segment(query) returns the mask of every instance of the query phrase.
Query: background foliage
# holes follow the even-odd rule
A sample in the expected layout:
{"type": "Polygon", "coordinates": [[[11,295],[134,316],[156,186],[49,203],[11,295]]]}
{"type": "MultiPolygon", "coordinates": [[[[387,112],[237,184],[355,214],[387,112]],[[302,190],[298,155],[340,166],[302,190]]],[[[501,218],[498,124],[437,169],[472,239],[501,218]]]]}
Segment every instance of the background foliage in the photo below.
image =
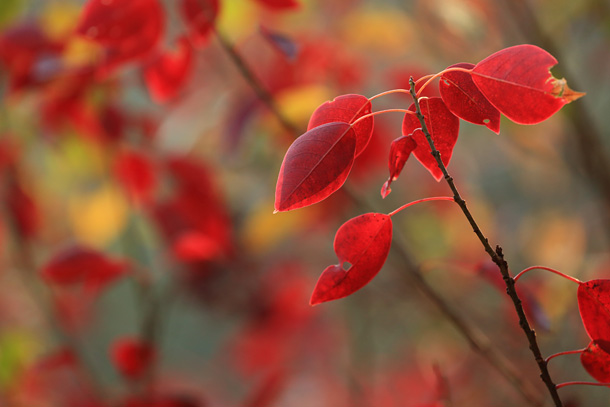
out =
{"type": "MultiPolygon", "coordinates": [[[[148,395],[174,397],[172,406],[514,406],[524,402],[518,391],[482,358],[414,283],[393,248],[388,262],[374,281],[352,297],[312,308],[307,302],[321,269],[335,261],[331,240],[340,223],[363,212],[363,202],[385,213],[408,201],[449,192],[411,159],[386,200],[378,192],[387,178],[387,158],[391,140],[399,136],[401,115],[377,117],[373,143],[357,161],[348,186],[359,198],[337,193],[316,207],[272,215],[276,175],[286,148],[305,128],[312,110],[341,93],[375,94],[394,87],[408,88],[408,77],[437,72],[456,62],[476,62],[503,47],[523,43],[541,45],[560,61],[554,76],[567,78],[571,87],[588,95],[538,126],[520,126],[503,119],[500,135],[464,122],[450,167],[471,209],[494,243],[502,244],[514,272],[537,263],[556,268],[582,279],[607,278],[610,200],[608,148],[610,88],[610,6],[603,0],[567,1],[326,1],[300,0],[298,8],[276,8],[261,0],[222,0],[216,31],[194,49],[192,73],[176,95],[162,104],[152,101],[138,61],[122,64],[101,78],[74,71],[100,61],[99,49],[74,32],[84,4],[77,0],[0,1],[2,103],[0,121],[0,406],[135,406],[148,395]],[[127,264],[125,271],[89,286],[63,286],[40,276],[56,254],[73,247],[85,247],[127,264]],[[118,339],[132,336],[151,342],[157,356],[142,378],[119,372],[113,347],[118,339]],[[153,171],[121,169],[122,156],[142,155],[153,171]],[[32,26],[61,48],[33,48],[32,26]],[[259,81],[278,110],[269,110],[243,69],[259,81]]],[[[418,269],[443,298],[515,365],[541,398],[546,397],[502,286],[485,262],[485,255],[458,209],[440,202],[413,206],[395,218],[395,228],[418,269]]],[[[546,354],[585,347],[588,341],[579,319],[574,284],[541,272],[524,278],[518,287],[527,295],[541,347],[546,354]]],[[[574,406],[605,405],[609,394],[606,388],[571,387],[560,390],[563,400],[574,406]]],[[[187,27],[174,1],[162,1],[166,20],[161,46],[171,47],[187,27]]],[[[551,361],[550,369],[556,381],[591,380],[574,355],[551,361]]],[[[392,106],[412,104],[406,95],[393,97],[392,106]]]]}

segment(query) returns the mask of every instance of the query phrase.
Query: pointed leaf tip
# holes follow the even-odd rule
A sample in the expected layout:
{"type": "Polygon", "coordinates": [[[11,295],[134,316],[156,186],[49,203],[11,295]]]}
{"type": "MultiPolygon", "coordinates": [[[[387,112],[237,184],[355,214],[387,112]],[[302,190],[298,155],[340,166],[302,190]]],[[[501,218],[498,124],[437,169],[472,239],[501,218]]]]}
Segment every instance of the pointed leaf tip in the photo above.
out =
{"type": "Polygon", "coordinates": [[[339,260],[339,264],[328,266],[322,273],[315,287],[310,300],[310,306],[348,296],[366,285],[375,277],[382,267],[388,255],[392,238],[392,221],[388,215],[377,213],[367,213],[351,219],[342,225],[337,232],[334,242],[334,250],[339,260]],[[346,270],[341,266],[346,263],[352,265],[346,270]]]}
{"type": "Polygon", "coordinates": [[[356,134],[349,123],[334,122],[321,125],[310,130],[301,136],[289,147],[281,166],[275,192],[275,210],[282,212],[308,206],[323,200],[339,189],[345,182],[353,164],[356,141],[356,134]]]}

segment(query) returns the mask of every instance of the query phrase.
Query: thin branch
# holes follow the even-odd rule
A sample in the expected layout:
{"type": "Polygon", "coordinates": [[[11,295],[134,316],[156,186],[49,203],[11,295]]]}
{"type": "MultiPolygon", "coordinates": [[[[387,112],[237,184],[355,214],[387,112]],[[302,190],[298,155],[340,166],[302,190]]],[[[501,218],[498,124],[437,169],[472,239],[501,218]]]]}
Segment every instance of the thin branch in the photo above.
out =
{"type": "MultiPolygon", "coordinates": [[[[400,233],[394,232],[395,237],[394,252],[401,257],[401,266],[404,267],[412,281],[410,283],[415,285],[427,299],[431,301],[464,338],[468,342],[472,349],[500,373],[530,405],[539,407],[544,404],[539,395],[529,382],[522,380],[521,373],[506,357],[495,348],[487,336],[476,327],[468,322],[455,311],[456,308],[448,304],[440,294],[428,283],[415,265],[400,233]]],[[[257,95],[267,106],[285,128],[291,132],[296,137],[303,133],[298,127],[285,118],[277,107],[273,97],[254,74],[247,63],[235,48],[217,29],[216,35],[222,47],[228,54],[242,75],[257,95]]],[[[381,212],[380,210],[360,196],[351,186],[347,184],[342,188],[354,202],[366,211],[381,212]]]]}
{"type": "Polygon", "coordinates": [[[515,288],[515,283],[509,272],[508,264],[504,258],[503,252],[501,246],[496,246],[495,251],[491,246],[487,237],[483,234],[481,230],[460,194],[453,180],[442,161],[440,153],[435,146],[430,133],[427,128],[424,117],[421,111],[418,98],[415,89],[415,82],[410,78],[411,94],[415,104],[416,110],[422,129],[431,149],[431,152],[443,174],[444,178],[454,195],[454,200],[458,204],[481,243],[493,262],[497,265],[507,287],[507,292],[513,303],[519,319],[519,323],[527,338],[533,355],[541,373],[541,378],[546,386],[554,402],[556,407],[563,407],[562,402],[557,392],[556,386],[551,378],[547,368],[547,364],[542,355],[538,345],[535,332],[531,327],[524,311],[521,300],[518,295],[515,288]]]}

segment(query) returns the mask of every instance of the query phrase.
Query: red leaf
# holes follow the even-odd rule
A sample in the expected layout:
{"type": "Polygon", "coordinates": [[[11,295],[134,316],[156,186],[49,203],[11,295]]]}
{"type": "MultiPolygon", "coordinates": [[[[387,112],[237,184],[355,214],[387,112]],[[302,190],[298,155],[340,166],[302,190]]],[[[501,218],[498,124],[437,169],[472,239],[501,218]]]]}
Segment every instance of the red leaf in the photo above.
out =
{"type": "Polygon", "coordinates": [[[115,174],[118,180],[134,200],[146,203],[149,202],[156,186],[156,175],[152,164],[149,157],[140,152],[133,150],[126,150],[118,155],[115,160],[114,167],[115,174]]]}
{"type": "MultiPolygon", "coordinates": [[[[372,112],[372,105],[368,98],[361,95],[353,94],[349,94],[340,96],[319,106],[314,112],[311,117],[308,126],[308,131],[323,124],[334,122],[352,123],[357,119],[372,112]]],[[[373,131],[374,123],[374,117],[369,117],[357,123],[353,128],[356,134],[356,141],[355,156],[359,156],[369,143],[373,131]]]]}
{"type": "Polygon", "coordinates": [[[166,51],[155,58],[150,64],[146,66],[143,72],[146,84],[151,97],[155,102],[160,103],[166,102],[174,97],[181,91],[188,79],[192,69],[193,61],[193,53],[192,48],[188,39],[183,37],[178,42],[178,48],[174,51],[166,51]]]}
{"type": "Polygon", "coordinates": [[[308,131],[297,139],[288,149],[281,166],[275,193],[275,211],[286,211],[303,207],[322,201],[343,185],[353,165],[356,140],[356,134],[348,123],[333,122],[316,127],[308,131]]]}
{"type": "MultiPolygon", "coordinates": [[[[381,192],[382,197],[385,198],[391,191],[390,187],[391,183],[397,179],[411,154],[417,146],[414,138],[410,135],[400,137],[394,140],[391,145],[389,159],[389,168],[390,176],[383,186],[381,192]]],[[[421,130],[417,130],[414,132],[421,131],[421,130]]]]}
{"type": "Polygon", "coordinates": [[[550,72],[550,68],[557,64],[557,60],[546,51],[534,45],[525,44],[507,48],[491,55],[476,65],[472,71],[472,80],[490,102],[502,113],[514,122],[524,124],[536,124],[550,117],[564,105],[581,97],[584,93],[574,92],[567,85],[565,79],[555,79],[550,72]]]}
{"type": "Polygon", "coordinates": [[[190,37],[196,44],[201,46],[207,43],[207,40],[211,33],[216,19],[219,12],[219,4],[218,0],[182,0],[180,4],[180,10],[182,17],[189,26],[190,28],[190,37]]]}
{"type": "MultiPolygon", "coordinates": [[[[586,331],[592,341],[596,341],[601,346],[610,345],[610,279],[598,279],[581,283],[578,288],[577,295],[580,314],[586,331]]],[[[610,346],[604,350],[610,351],[610,346]]]]}
{"type": "Polygon", "coordinates": [[[6,205],[6,209],[15,229],[23,239],[31,239],[36,236],[40,225],[40,215],[38,207],[36,203],[29,194],[21,186],[15,179],[14,182],[10,182],[7,188],[6,205]]]}
{"type": "MultiPolygon", "coordinates": [[[[494,132],[498,134],[500,127],[500,113],[486,98],[476,86],[470,74],[465,72],[455,71],[444,73],[441,77],[439,87],[441,96],[448,109],[455,115],[464,120],[475,124],[484,125],[494,132]]],[[[467,63],[460,63],[450,66],[449,68],[456,67],[468,69],[472,69],[475,65],[467,63]]]]}
{"type": "Polygon", "coordinates": [[[116,340],[113,344],[111,350],[111,356],[114,364],[117,369],[124,376],[131,379],[136,379],[142,376],[150,367],[156,356],[155,349],[149,344],[139,339],[126,337],[116,340]]]}
{"type": "Polygon", "coordinates": [[[164,26],[164,12],[158,0],[132,0],[128,1],[110,0],[89,0],[85,6],[77,27],[77,32],[102,45],[108,49],[104,68],[109,69],[126,62],[143,58],[156,46],[161,36],[164,26]]]}
{"type": "Polygon", "coordinates": [[[341,226],[337,232],[334,242],[334,249],[340,264],[328,266],[320,277],[316,285],[310,301],[312,305],[345,297],[360,289],[373,279],[383,266],[390,250],[392,238],[392,221],[388,215],[376,213],[367,213],[351,219],[341,226]]]}
{"type": "Polygon", "coordinates": [[[222,255],[223,249],[216,240],[204,233],[197,231],[190,231],[182,234],[175,240],[172,246],[172,251],[177,258],[184,261],[206,261],[213,260],[222,255]]]}
{"type": "Polygon", "coordinates": [[[295,0],[255,0],[259,3],[269,8],[280,10],[288,9],[292,9],[300,7],[299,2],[295,0]]]}
{"type": "Polygon", "coordinates": [[[111,259],[101,253],[91,249],[75,246],[59,252],[49,261],[41,271],[41,275],[47,282],[62,285],[68,285],[82,283],[92,283],[100,285],[105,285],[122,275],[127,269],[127,263],[111,259]]]}
{"type": "MultiPolygon", "coordinates": [[[[588,346],[581,354],[581,362],[583,366],[591,376],[601,383],[606,383],[610,382],[610,354],[605,351],[597,342],[593,341],[588,346]]],[[[608,348],[607,343],[605,348],[608,348]]]]}
{"type": "MultiPolygon", "coordinates": [[[[449,111],[442,99],[438,97],[432,98],[422,98],[420,101],[420,109],[425,118],[426,127],[430,133],[436,148],[440,153],[442,161],[446,167],[449,164],[455,144],[456,144],[459,132],[459,119],[449,111]]],[[[417,146],[413,153],[420,163],[427,168],[438,182],[444,176],[432,154],[428,141],[422,131],[414,132],[418,129],[422,129],[420,123],[417,117],[412,114],[406,114],[403,123],[402,131],[404,136],[411,134],[417,144],[417,146]]],[[[415,111],[415,106],[412,104],[409,110],[415,111]]]]}

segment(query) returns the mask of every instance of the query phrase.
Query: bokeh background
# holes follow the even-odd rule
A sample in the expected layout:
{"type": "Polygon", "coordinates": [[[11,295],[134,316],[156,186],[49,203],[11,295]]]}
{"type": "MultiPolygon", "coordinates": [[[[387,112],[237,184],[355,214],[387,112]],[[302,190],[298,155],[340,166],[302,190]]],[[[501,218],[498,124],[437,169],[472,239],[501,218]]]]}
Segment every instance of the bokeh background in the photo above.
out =
{"type": "MultiPolygon", "coordinates": [[[[503,118],[500,134],[463,122],[449,169],[491,244],[501,244],[513,273],[535,264],[553,267],[581,279],[610,278],[609,240],[610,236],[610,4],[605,0],[437,0],[415,1],[219,0],[218,15],[208,14],[216,28],[194,28],[176,0],[159,0],[164,29],[148,33],[150,8],[112,17],[134,42],[118,38],[95,43],[96,32],[82,33],[84,2],[75,0],[1,0],[0,17],[0,407],[187,407],[200,406],[287,407],[416,407],[552,405],[499,278],[458,208],[446,202],[429,202],[409,208],[395,217],[395,238],[387,264],[368,286],[347,298],[310,308],[308,300],[320,272],[337,261],[332,246],[335,230],[349,218],[369,211],[390,212],[404,203],[429,196],[451,195],[445,183],[437,183],[415,159],[410,160],[384,201],[379,192],[388,175],[387,160],[391,141],[400,136],[401,114],[377,115],[372,143],[357,161],[345,189],[313,207],[273,215],[274,190],[281,161],[291,141],[305,130],[310,115],[320,103],[349,92],[372,96],[388,89],[408,87],[408,77],[434,73],[457,62],[477,62],[499,49],[522,43],[537,44],[560,61],[553,73],[587,95],[537,126],[520,126],[503,118]],[[191,59],[191,69],[162,86],[151,79],[162,55],[191,59]]],[[[518,283],[544,355],[586,347],[589,341],[579,319],[575,284],[544,271],[534,271],[518,283]]],[[[608,388],[573,386],[559,390],[566,406],[606,406],[610,397],[608,388]]],[[[578,354],[556,358],[548,365],[556,383],[592,379],[580,364],[578,354]]],[[[374,109],[409,107],[409,96],[397,94],[376,99],[374,109]]]]}

